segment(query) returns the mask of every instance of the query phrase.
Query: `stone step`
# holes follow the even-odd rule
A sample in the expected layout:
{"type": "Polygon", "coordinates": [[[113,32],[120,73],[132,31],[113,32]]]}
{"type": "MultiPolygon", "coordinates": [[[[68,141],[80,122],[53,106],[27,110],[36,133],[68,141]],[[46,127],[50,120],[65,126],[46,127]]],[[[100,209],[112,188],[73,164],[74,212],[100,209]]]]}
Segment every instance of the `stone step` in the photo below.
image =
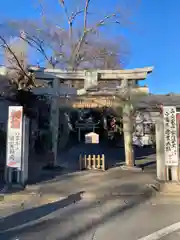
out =
{"type": "Polygon", "coordinates": [[[160,188],[160,192],[163,193],[168,193],[175,194],[173,193],[178,194],[176,193],[180,194],[180,184],[178,183],[163,183],[165,184],[161,184],[160,188]]]}
{"type": "Polygon", "coordinates": [[[175,204],[179,205],[180,203],[180,197],[176,195],[159,195],[155,197],[150,200],[149,203],[153,205],[169,204],[175,204]]]}

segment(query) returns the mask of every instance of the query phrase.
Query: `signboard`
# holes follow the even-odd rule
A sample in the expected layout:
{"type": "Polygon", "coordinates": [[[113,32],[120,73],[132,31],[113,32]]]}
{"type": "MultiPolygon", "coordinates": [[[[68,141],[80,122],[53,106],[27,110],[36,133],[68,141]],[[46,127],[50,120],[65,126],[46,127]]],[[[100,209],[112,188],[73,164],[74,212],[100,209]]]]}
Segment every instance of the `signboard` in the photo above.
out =
{"type": "Polygon", "coordinates": [[[98,73],[93,71],[92,72],[90,71],[86,71],[85,73],[84,88],[85,89],[89,89],[93,87],[98,85],[98,73]]]}
{"type": "Polygon", "coordinates": [[[85,143],[88,144],[98,144],[99,142],[99,135],[93,132],[86,134],[85,137],[85,143]]]}
{"type": "Polygon", "coordinates": [[[11,106],[9,107],[8,120],[7,139],[7,145],[6,164],[7,166],[13,168],[17,168],[21,169],[21,165],[22,149],[22,126],[23,112],[23,108],[20,106],[11,106]]]}
{"type": "Polygon", "coordinates": [[[104,106],[108,107],[112,107],[113,103],[113,101],[112,100],[104,99],[98,99],[98,98],[95,100],[88,100],[76,101],[72,104],[73,108],[102,108],[104,106]]]}
{"type": "Polygon", "coordinates": [[[179,159],[178,156],[177,134],[176,112],[176,108],[173,106],[165,106],[167,107],[163,107],[164,126],[164,142],[165,160],[165,165],[168,166],[178,166],[179,159]]]}
{"type": "Polygon", "coordinates": [[[178,143],[180,146],[180,114],[179,111],[176,115],[177,124],[178,128],[178,143]]]}

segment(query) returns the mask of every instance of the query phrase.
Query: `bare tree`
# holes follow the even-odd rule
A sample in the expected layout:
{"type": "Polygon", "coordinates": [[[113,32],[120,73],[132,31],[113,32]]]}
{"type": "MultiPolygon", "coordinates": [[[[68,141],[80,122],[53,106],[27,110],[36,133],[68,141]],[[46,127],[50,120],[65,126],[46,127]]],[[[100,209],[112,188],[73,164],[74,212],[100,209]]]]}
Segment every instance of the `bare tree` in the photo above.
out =
{"type": "MultiPolygon", "coordinates": [[[[54,37],[54,44],[58,45],[59,50],[53,47],[54,56],[52,56],[57,64],[74,70],[79,69],[85,69],[98,68],[103,69],[108,68],[112,69],[117,68],[123,68],[124,59],[128,57],[127,56],[128,51],[123,51],[119,43],[108,39],[104,37],[100,33],[102,28],[106,27],[107,28],[112,24],[116,24],[119,28],[125,22],[125,18],[123,13],[119,10],[105,15],[101,19],[94,23],[91,22],[90,15],[90,3],[94,2],[91,0],[83,0],[84,6],[81,7],[77,5],[72,13],[68,7],[68,2],[63,0],[59,0],[59,4],[64,12],[68,27],[68,32],[61,26],[57,25],[54,29],[50,28],[51,33],[48,34],[54,37]],[[78,29],[76,23],[77,19],[80,23],[78,29]]],[[[44,11],[42,11],[42,15],[45,23],[46,21],[46,16],[44,15],[44,11]]]]}
{"type": "Polygon", "coordinates": [[[28,66],[28,45],[27,41],[23,41],[26,37],[23,31],[15,38],[10,38],[4,34],[0,36],[0,42],[1,52],[3,53],[5,65],[6,74],[0,78],[0,96],[9,101],[20,105],[24,107],[24,113],[30,117],[34,116],[36,110],[42,103],[41,99],[39,99],[39,96],[34,95],[31,90],[36,87],[39,87],[40,85],[36,83],[35,78],[33,73],[29,71],[28,66]]]}
{"type": "Polygon", "coordinates": [[[9,87],[10,87],[15,90],[28,90],[32,88],[32,87],[36,87],[35,80],[33,76],[33,74],[29,73],[28,68],[27,56],[28,52],[28,47],[26,42],[21,38],[25,38],[25,36],[24,32],[21,32],[19,37],[12,39],[7,39],[1,35],[0,37],[1,49],[4,53],[4,57],[6,69],[7,69],[7,73],[6,77],[9,82],[9,87]]]}
{"type": "Polygon", "coordinates": [[[92,0],[84,0],[80,2],[84,5],[76,3],[74,10],[71,10],[67,0],[59,0],[58,2],[61,9],[60,15],[62,16],[62,11],[63,11],[67,25],[64,26],[62,19],[57,23],[51,18],[49,19],[44,9],[44,0],[38,0],[41,8],[42,22],[36,23],[30,20],[26,21],[27,22],[12,21],[8,23],[8,28],[23,29],[26,35],[20,37],[25,41],[39,53],[43,56],[47,63],[52,67],[64,68],[73,70],[82,69],[112,69],[123,68],[126,63],[127,63],[129,55],[129,47],[126,40],[122,37],[115,41],[107,37],[103,33],[103,29],[106,28],[108,32],[111,28],[111,25],[115,25],[120,29],[125,26],[131,25],[130,14],[126,14],[125,10],[120,8],[104,15],[100,19],[96,21],[91,17],[90,4],[94,4],[92,0]]]}

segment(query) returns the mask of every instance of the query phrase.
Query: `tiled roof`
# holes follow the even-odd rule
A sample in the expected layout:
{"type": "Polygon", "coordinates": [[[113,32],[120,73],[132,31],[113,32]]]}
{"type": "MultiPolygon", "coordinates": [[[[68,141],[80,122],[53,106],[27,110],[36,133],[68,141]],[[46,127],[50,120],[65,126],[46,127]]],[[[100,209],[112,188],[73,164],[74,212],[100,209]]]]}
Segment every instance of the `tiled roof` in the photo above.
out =
{"type": "Polygon", "coordinates": [[[134,105],[139,108],[149,108],[147,107],[155,108],[158,106],[156,105],[173,106],[177,106],[175,107],[180,108],[180,94],[170,94],[168,95],[152,95],[144,96],[135,99],[135,103],[134,105]]]}

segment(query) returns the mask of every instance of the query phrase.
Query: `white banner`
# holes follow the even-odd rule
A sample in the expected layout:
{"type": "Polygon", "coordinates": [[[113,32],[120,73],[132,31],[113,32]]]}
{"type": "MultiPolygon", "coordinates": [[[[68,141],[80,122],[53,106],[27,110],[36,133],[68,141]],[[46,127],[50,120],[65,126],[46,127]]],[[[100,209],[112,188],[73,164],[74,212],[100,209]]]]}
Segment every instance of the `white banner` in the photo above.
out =
{"type": "Polygon", "coordinates": [[[165,165],[168,166],[178,166],[179,159],[178,157],[179,153],[178,155],[177,135],[177,131],[176,114],[176,107],[172,106],[166,106],[164,107],[163,108],[164,126],[164,142],[165,160],[165,165]]]}
{"type": "Polygon", "coordinates": [[[22,159],[22,128],[23,112],[23,108],[20,106],[10,106],[9,108],[8,119],[7,138],[7,149],[6,160],[6,164],[8,167],[21,169],[22,159]]]}

